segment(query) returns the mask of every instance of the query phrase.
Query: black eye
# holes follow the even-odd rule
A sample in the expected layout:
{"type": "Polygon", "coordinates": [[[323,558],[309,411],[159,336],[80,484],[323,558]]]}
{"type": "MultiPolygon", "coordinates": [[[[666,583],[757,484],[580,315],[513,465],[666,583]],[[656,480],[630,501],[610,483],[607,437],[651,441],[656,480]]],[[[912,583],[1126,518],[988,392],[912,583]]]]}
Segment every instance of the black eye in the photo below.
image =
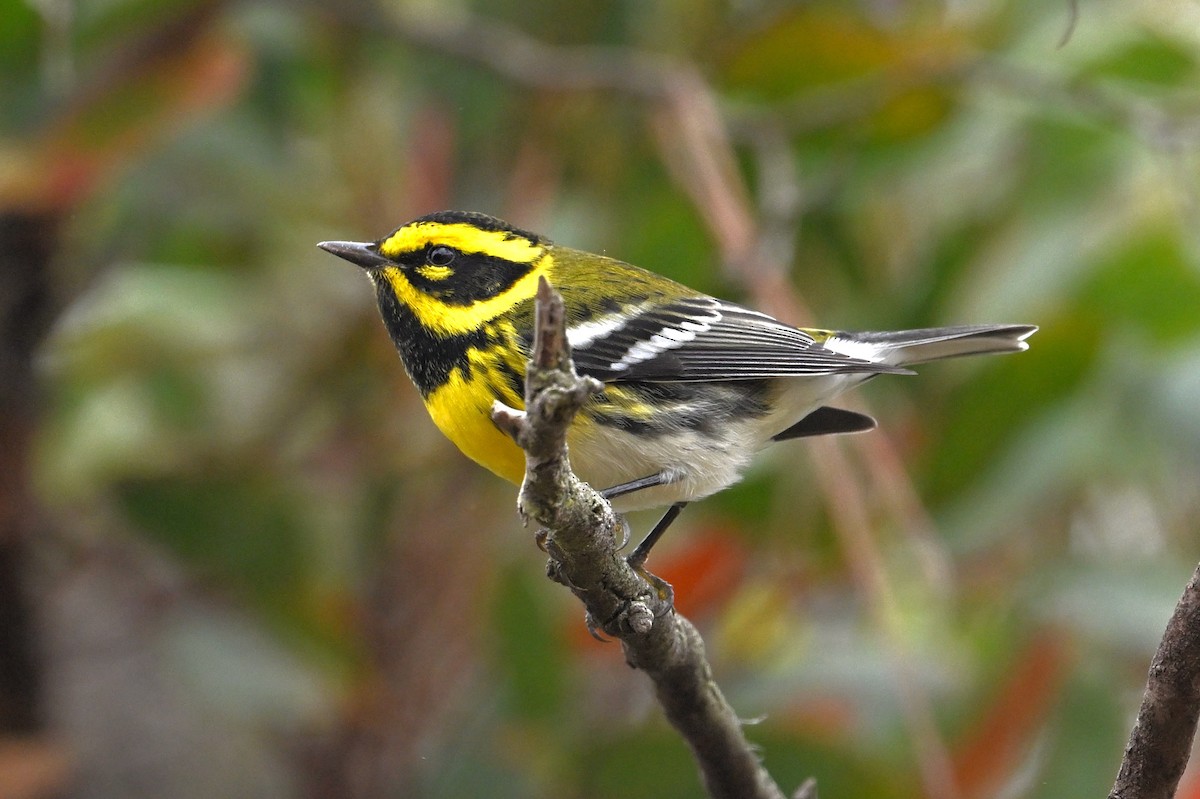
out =
{"type": "Polygon", "coordinates": [[[435,246],[429,252],[427,258],[429,264],[436,266],[449,266],[455,259],[457,254],[454,249],[444,246],[435,246]]]}

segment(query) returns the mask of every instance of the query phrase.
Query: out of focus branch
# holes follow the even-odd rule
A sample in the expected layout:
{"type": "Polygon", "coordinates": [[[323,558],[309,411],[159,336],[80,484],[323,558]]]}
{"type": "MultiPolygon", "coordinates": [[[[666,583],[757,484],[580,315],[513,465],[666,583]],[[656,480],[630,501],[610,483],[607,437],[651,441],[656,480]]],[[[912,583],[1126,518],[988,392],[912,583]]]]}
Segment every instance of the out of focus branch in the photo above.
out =
{"type": "Polygon", "coordinates": [[[616,532],[622,525],[608,503],[572,473],[566,449],[566,433],[574,416],[600,385],[593,379],[579,376],[574,370],[566,341],[563,301],[543,278],[538,290],[534,351],[527,375],[524,413],[496,403],[492,419],[526,451],[527,469],[519,500],[520,513],[546,528],[543,544],[551,556],[549,575],[566,586],[586,605],[590,627],[621,640],[628,664],[648,674],[667,717],[691,746],[709,796],[733,799],[785,799],[743,734],[742,724],[714,682],[701,637],[693,625],[673,609],[671,601],[619,556],[616,532]]]}
{"type": "Polygon", "coordinates": [[[1151,662],[1145,693],[1114,785],[1108,799],[1171,799],[1187,765],[1200,711],[1200,565],[1187,585],[1169,621],[1158,649],[1151,662]]]}
{"type": "Polygon", "coordinates": [[[448,14],[440,8],[436,14],[426,14],[408,7],[397,6],[389,16],[399,35],[414,43],[481,66],[522,85],[560,91],[611,90],[635,95],[646,99],[662,97],[678,69],[665,59],[650,53],[623,48],[594,46],[558,47],[546,44],[498,20],[481,18],[468,14],[448,14]]]}

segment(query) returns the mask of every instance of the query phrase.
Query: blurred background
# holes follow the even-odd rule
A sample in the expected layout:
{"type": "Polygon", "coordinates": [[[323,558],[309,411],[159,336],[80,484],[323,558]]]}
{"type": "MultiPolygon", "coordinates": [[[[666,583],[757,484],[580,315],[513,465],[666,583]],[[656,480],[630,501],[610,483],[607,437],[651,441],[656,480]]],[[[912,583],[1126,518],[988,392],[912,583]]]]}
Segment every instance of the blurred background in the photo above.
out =
{"type": "MultiPolygon", "coordinates": [[[[689,508],[651,560],[704,633],[717,676],[785,791],[815,775],[822,796],[951,799],[1104,795],[1115,775],[1156,642],[1200,551],[1200,5],[1194,0],[813,0],[448,0],[330,3],[187,0],[0,0],[0,797],[694,797],[701,791],[691,758],[615,645],[590,639],[577,601],[544,577],[544,558],[515,514],[515,490],[469,462],[434,430],[385,335],[363,274],[313,246],[322,239],[374,239],[413,217],[444,208],[484,210],[573,246],[604,252],[799,323],[867,330],[985,321],[1040,324],[1027,354],[925,365],[919,377],[873,381],[848,402],[879,417],[881,430],[838,440],[793,442],[764,455],[742,485],[689,508]]],[[[1187,775],[1180,796],[1200,796],[1200,773],[1187,775]]]]}

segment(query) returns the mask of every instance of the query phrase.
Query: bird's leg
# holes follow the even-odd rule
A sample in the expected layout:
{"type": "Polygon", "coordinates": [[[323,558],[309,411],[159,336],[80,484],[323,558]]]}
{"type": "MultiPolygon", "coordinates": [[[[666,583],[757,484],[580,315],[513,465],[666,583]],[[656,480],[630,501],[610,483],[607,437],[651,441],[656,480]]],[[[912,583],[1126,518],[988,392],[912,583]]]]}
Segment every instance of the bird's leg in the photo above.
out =
{"type": "Polygon", "coordinates": [[[683,501],[672,504],[643,540],[637,546],[631,554],[626,558],[631,567],[640,572],[644,572],[644,565],[652,548],[678,516],[688,503],[683,501]]]}
{"type": "MultiPolygon", "coordinates": [[[[651,550],[686,505],[686,500],[672,504],[649,533],[626,559],[627,563],[653,587],[660,598],[666,601],[668,609],[673,606],[673,588],[664,580],[652,574],[645,569],[645,564],[651,550]]],[[[610,487],[599,492],[605,499],[609,500],[641,490],[671,483],[672,479],[669,474],[661,472],[610,487]]]]}
{"type": "MultiPolygon", "coordinates": [[[[686,501],[673,503],[649,533],[627,558],[630,565],[641,573],[651,550],[686,505],[686,501]]],[[[598,491],[607,501],[641,490],[668,484],[673,480],[668,472],[660,472],[655,474],[633,480],[598,491]]]]}
{"type": "Polygon", "coordinates": [[[599,491],[600,495],[607,500],[611,500],[641,490],[667,484],[671,481],[667,474],[661,472],[616,485],[599,491]]]}

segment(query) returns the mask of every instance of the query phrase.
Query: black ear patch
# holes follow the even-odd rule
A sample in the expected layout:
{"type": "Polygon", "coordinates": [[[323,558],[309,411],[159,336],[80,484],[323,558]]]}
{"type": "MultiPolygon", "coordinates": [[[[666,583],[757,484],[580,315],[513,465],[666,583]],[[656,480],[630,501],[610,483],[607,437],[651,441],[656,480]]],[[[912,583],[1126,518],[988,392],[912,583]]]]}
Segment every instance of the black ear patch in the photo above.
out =
{"type": "Polygon", "coordinates": [[[420,268],[406,270],[405,275],[415,288],[448,305],[465,306],[500,295],[534,268],[534,264],[513,262],[505,259],[478,253],[462,253],[447,247],[433,247],[426,259],[435,266],[447,265],[434,262],[433,257],[436,250],[446,250],[453,255],[453,272],[445,277],[435,279],[431,276],[423,274],[420,268]]]}

